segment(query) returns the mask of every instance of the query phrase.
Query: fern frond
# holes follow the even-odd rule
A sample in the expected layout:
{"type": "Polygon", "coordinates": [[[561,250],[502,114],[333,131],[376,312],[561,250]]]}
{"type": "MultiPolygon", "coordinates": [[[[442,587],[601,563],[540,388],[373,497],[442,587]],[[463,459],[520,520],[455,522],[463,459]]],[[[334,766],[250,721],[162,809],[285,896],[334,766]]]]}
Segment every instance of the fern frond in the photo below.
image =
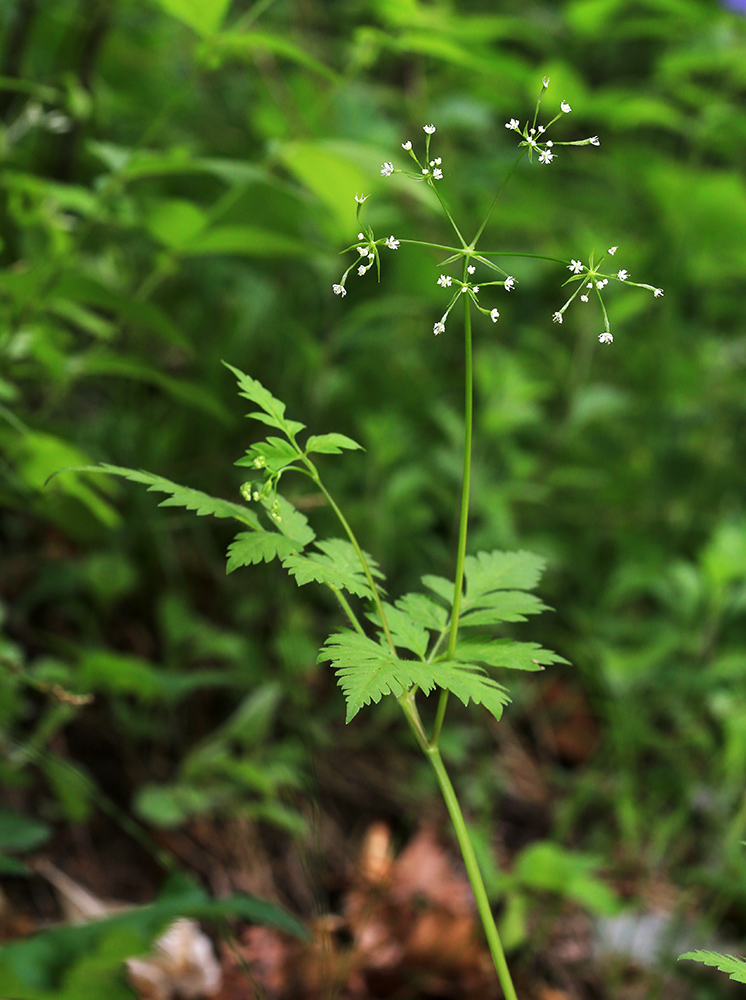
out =
{"type": "Polygon", "coordinates": [[[746,983],[746,960],[734,956],[702,950],[688,952],[679,956],[679,960],[688,959],[712,966],[729,975],[731,980],[741,983],[746,983]]]}

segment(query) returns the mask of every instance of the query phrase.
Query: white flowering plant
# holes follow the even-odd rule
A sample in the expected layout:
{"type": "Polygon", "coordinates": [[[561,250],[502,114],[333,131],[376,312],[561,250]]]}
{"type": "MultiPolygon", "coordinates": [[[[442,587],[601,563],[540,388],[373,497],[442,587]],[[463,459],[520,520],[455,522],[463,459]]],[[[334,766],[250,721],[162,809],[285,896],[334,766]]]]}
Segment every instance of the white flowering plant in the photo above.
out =
{"type": "MultiPolygon", "coordinates": [[[[374,266],[380,277],[381,250],[398,251],[407,243],[447,252],[440,268],[460,264],[460,274],[439,273],[436,284],[451,294],[441,317],[433,325],[434,334],[442,334],[457,303],[463,303],[465,401],[464,440],[459,527],[453,579],[425,574],[422,590],[389,599],[380,567],[366,551],[323,478],[320,459],[362,446],[342,433],[305,434],[305,425],[286,416],[286,406],[254,378],[228,365],[237,380],[240,394],[254,407],[248,415],[275,432],[251,446],[235,465],[250,470],[251,478],[240,487],[242,503],[215,498],[149,473],[108,465],[75,470],[110,473],[147,485],[149,490],[167,494],[161,506],[177,506],[238,522],[240,529],[227,551],[227,571],[277,559],[300,587],[314,581],[332,592],[347,622],[325,641],[317,659],[332,664],[346,701],[348,723],[366,706],[390,695],[397,699],[416,741],[433,768],[459,844],[503,993],[507,1000],[518,1000],[461,808],[438,748],[451,693],[462,703],[482,705],[498,720],[509,701],[508,690],[491,674],[503,670],[536,671],[567,660],[540,645],[504,634],[506,623],[522,622],[547,608],[533,591],[544,569],[544,559],[527,551],[467,553],[473,422],[472,310],[498,323],[499,308],[479,301],[486,288],[514,292],[517,280],[493,260],[506,254],[476,248],[504,189],[523,156],[537,153],[540,164],[551,164],[557,146],[599,145],[598,137],[553,144],[546,136],[549,127],[572,110],[564,100],[557,115],[545,127],[537,124],[540,103],[549,82],[545,78],[531,125],[511,118],[505,128],[520,135],[519,152],[474,238],[466,242],[439,190],[444,177],[441,157],[431,157],[432,124],[425,125],[425,156],[420,160],[410,140],[401,144],[417,168],[403,172],[389,160],[380,168],[383,177],[401,172],[432,187],[458,239],[457,247],[375,235],[371,227],[361,222],[361,210],[368,196],[356,196],[357,240],[346,249],[356,257],[332,289],[343,298],[351,271],[363,278],[374,266]],[[311,483],[337,517],[343,537],[319,539],[305,515],[280,492],[280,484],[294,474],[311,483]],[[437,705],[428,720],[421,711],[425,698],[437,691],[437,705]],[[488,280],[476,279],[477,269],[483,269],[488,280]]],[[[573,294],[553,316],[558,323],[576,296],[585,303],[591,290],[601,304],[604,320],[603,344],[613,341],[602,293],[609,280],[631,284],[627,270],[606,274],[590,255],[589,263],[557,261],[572,272],[566,283],[576,284],[573,294]]],[[[651,285],[639,285],[660,296],[663,292],[651,285]]]]}

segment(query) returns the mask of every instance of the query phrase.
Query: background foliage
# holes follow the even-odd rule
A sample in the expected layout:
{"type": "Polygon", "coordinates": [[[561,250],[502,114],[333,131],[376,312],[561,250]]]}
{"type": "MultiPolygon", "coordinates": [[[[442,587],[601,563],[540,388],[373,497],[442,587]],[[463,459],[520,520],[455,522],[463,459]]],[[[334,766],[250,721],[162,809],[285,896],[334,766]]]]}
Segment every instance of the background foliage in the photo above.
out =
{"type": "MultiPolygon", "coordinates": [[[[364,211],[377,233],[439,241],[445,232],[435,204],[418,188],[381,179],[378,166],[433,120],[446,173],[442,191],[466,228],[475,230],[515,151],[504,121],[529,114],[543,75],[574,110],[561,124],[578,137],[599,134],[600,149],[565,150],[548,169],[522,164],[490,226],[491,246],[570,258],[618,244],[620,266],[666,290],[654,309],[642,290],[610,300],[614,346],[598,349],[601,320],[591,306],[571,310],[561,328],[550,322],[563,300],[557,268],[516,258],[517,291],[502,301],[499,327],[477,327],[477,443],[471,549],[529,548],[550,559],[542,595],[557,611],[519,635],[544,643],[571,661],[517,687],[507,720],[537,759],[553,791],[547,839],[600,857],[609,879],[640,886],[657,877],[686,888],[697,912],[708,912],[742,940],[746,926],[746,886],[740,842],[746,835],[746,616],[746,516],[743,499],[746,343],[743,310],[746,215],[746,20],[708,0],[565,0],[558,2],[203,0],[15,0],[0,7],[0,257],[0,779],[10,832],[0,823],[4,868],[20,874],[20,854],[71,830],[174,830],[191,819],[239,813],[302,836],[321,780],[311,761],[392,741],[406,757],[410,743],[390,714],[363,711],[346,730],[330,670],[315,657],[337,614],[321,593],[298,591],[270,566],[224,575],[227,528],[157,508],[152,496],[129,485],[67,474],[44,484],[57,468],[99,461],[139,467],[235,501],[242,476],[231,464],[251,443],[224,359],[259,379],[317,434],[332,428],[362,442],[368,451],[328,462],[327,479],[398,594],[427,572],[451,575],[460,459],[460,343],[455,323],[437,340],[430,333],[443,303],[434,257],[402,247],[380,276],[351,281],[344,303],[330,293],[342,270],[338,250],[354,237],[354,193],[371,193],[364,211]],[[584,705],[581,745],[565,743],[567,704],[584,705]]],[[[508,807],[511,793],[483,723],[459,711],[447,751],[467,789],[473,822],[488,845],[508,807]]],[[[411,812],[397,817],[405,826],[433,792],[427,774],[407,763],[411,812]]]]}

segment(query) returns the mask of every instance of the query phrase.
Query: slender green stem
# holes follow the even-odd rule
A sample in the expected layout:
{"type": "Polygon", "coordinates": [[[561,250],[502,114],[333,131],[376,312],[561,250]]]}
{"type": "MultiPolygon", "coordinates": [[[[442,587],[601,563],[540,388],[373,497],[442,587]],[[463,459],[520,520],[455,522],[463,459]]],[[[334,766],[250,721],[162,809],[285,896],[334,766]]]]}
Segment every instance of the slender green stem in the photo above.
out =
{"type": "Polygon", "coordinates": [[[322,482],[314,465],[306,456],[302,456],[304,462],[311,472],[313,478],[331,506],[355,550],[362,567],[372,594],[386,639],[392,651],[395,652],[395,646],[389,628],[378,588],[374,580],[364,553],[351,527],[331,495],[322,482]]]}
{"type": "Polygon", "coordinates": [[[461,243],[462,247],[466,248],[467,246],[466,242],[450,212],[435,183],[435,182],[430,184],[443,210],[450,222],[461,243]]]}
{"type": "Polygon", "coordinates": [[[474,894],[480,916],[499,980],[506,1000],[517,1000],[517,996],[481,874],[460,806],[453,787],[437,747],[431,745],[425,752],[435,772],[459,845],[467,872],[474,894]]]}
{"type": "MultiPolygon", "coordinates": [[[[449,660],[453,659],[456,647],[460,609],[462,597],[467,534],[470,492],[472,442],[473,434],[473,360],[471,314],[469,296],[464,294],[465,360],[464,448],[461,504],[454,590],[447,654],[449,660]]],[[[434,725],[432,740],[433,745],[437,746],[448,702],[449,692],[444,690],[440,695],[434,725]]],[[[468,279],[465,262],[463,280],[468,279]]]]}
{"type": "Polygon", "coordinates": [[[516,159],[504,179],[502,184],[495,197],[487,213],[472,242],[472,247],[475,247],[491,216],[503,191],[526,151],[526,148],[522,148],[516,159]]]}

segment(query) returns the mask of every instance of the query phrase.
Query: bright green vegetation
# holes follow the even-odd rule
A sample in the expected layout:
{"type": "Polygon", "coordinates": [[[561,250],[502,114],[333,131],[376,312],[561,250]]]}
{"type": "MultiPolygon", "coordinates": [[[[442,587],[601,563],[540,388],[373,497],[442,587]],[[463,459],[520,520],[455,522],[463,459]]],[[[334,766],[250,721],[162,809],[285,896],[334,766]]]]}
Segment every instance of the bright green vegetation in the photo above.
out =
{"type": "MultiPolygon", "coordinates": [[[[147,831],[178,828],[193,818],[240,814],[298,836],[307,831],[313,755],[332,744],[358,752],[389,740],[408,765],[409,824],[437,793],[434,772],[419,765],[411,734],[394,726],[396,704],[380,682],[349,678],[347,728],[332,664],[317,661],[318,649],[343,620],[324,587],[297,587],[269,556],[279,557],[299,583],[324,581],[343,556],[332,510],[312,484],[288,477],[277,526],[239,492],[247,474],[231,464],[261,437],[236,407],[234,381],[221,359],[265,385],[318,435],[311,459],[361,544],[386,571],[386,611],[407,613],[395,644],[413,671],[445,627],[444,605],[420,593],[423,573],[453,585],[464,430],[461,319],[455,311],[441,335],[431,333],[449,297],[435,284],[442,255],[405,244],[415,238],[439,245],[451,238],[430,188],[380,176],[380,167],[433,120],[446,170],[440,190],[465,233],[475,232],[517,149],[505,121],[526,118],[542,75],[574,111],[559,123],[575,137],[600,136],[599,150],[559,150],[551,165],[520,163],[484,233],[512,252],[517,288],[499,299],[500,323],[481,322],[474,350],[475,393],[469,553],[532,551],[547,569],[537,593],[555,612],[508,625],[501,637],[517,668],[529,642],[545,672],[510,671],[510,703],[502,715],[542,763],[555,796],[547,842],[525,848],[509,873],[489,869],[489,850],[508,791],[485,718],[451,698],[441,749],[466,813],[490,898],[503,904],[505,947],[530,954],[526,915],[538,901],[574,899],[596,914],[613,912],[615,880],[662,878],[692,893],[705,944],[725,914],[729,939],[746,939],[746,882],[741,841],[746,838],[746,514],[743,497],[746,340],[743,300],[746,218],[744,83],[746,20],[704,0],[583,0],[546,4],[360,0],[354,3],[118,0],[113,3],[0,4],[0,679],[0,786],[12,808],[0,814],[2,868],[20,879],[24,858],[60,830],[105,815],[167,866],[147,831]],[[554,264],[525,257],[598,259],[613,244],[633,280],[650,279],[666,291],[653,307],[649,291],[609,287],[614,344],[598,346],[603,319],[596,303],[573,303],[560,326],[551,319],[566,299],[554,264]],[[364,215],[378,235],[401,239],[394,263],[348,282],[344,301],[331,292],[349,261],[337,254],[355,236],[354,194],[373,194],[364,215]],[[580,693],[598,727],[575,757],[561,756],[541,715],[552,682],[580,693]],[[184,510],[161,510],[146,491],[108,476],[53,471],[100,464],[157,471],[172,485],[184,510]]],[[[453,677],[505,680],[475,649],[446,664],[453,677]]],[[[131,927],[102,932],[99,954],[118,962],[131,927]]],[[[337,588],[360,599],[371,586],[352,559],[337,588]]],[[[40,996],[76,973],[77,951],[68,966],[30,985],[40,996]]],[[[0,992],[12,994],[37,958],[0,973],[0,992]]],[[[347,634],[324,649],[347,683],[342,659],[347,634]]],[[[439,721],[433,697],[422,711],[430,727],[439,721]]],[[[505,698],[483,681],[497,715],[505,698]]]]}

